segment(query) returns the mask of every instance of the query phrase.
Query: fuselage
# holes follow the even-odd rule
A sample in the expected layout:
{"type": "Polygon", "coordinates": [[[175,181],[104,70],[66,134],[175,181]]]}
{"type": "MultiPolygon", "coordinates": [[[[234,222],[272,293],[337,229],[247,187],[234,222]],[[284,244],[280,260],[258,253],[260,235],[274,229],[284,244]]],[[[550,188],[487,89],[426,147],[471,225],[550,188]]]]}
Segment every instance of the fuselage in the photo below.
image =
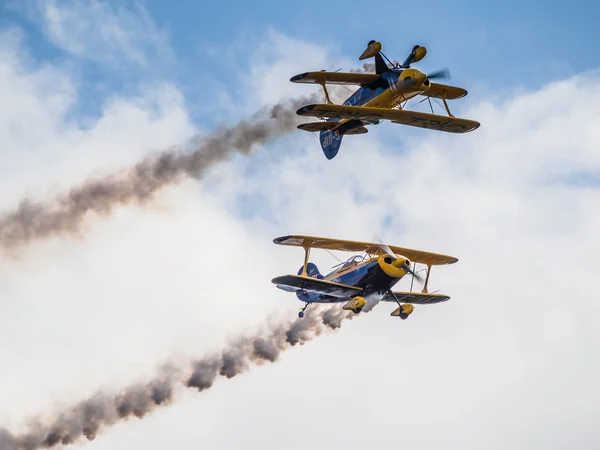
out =
{"type": "MultiPolygon", "coordinates": [[[[361,106],[387,108],[394,107],[420,94],[429,87],[429,83],[427,79],[422,85],[413,85],[408,88],[403,85],[403,80],[409,77],[424,76],[419,70],[409,69],[391,70],[380,75],[380,78],[366,86],[360,88],[349,97],[343,104],[349,106],[361,106]]],[[[366,121],[347,119],[330,118],[328,121],[342,122],[342,124],[347,124],[346,128],[350,129],[364,125],[376,125],[382,123],[383,120],[366,121]]]]}
{"type": "MultiPolygon", "coordinates": [[[[406,274],[402,271],[385,262],[386,258],[384,255],[380,257],[374,257],[362,262],[348,261],[340,268],[325,276],[324,280],[346,285],[359,287],[364,289],[364,296],[379,299],[406,274]]],[[[349,300],[348,299],[312,292],[303,292],[299,290],[296,292],[298,299],[310,303],[314,302],[321,303],[336,303],[349,300]]]]}
{"type": "MultiPolygon", "coordinates": [[[[382,73],[373,81],[367,85],[362,86],[345,101],[343,105],[353,107],[365,107],[386,109],[400,107],[408,100],[426,91],[431,85],[426,75],[421,71],[411,68],[405,69],[392,69],[382,73]]],[[[344,134],[360,134],[365,132],[364,127],[368,125],[376,125],[381,123],[385,120],[375,118],[368,120],[330,117],[327,121],[336,123],[335,128],[320,131],[319,138],[325,156],[329,159],[334,158],[338,153],[344,134]]]]}

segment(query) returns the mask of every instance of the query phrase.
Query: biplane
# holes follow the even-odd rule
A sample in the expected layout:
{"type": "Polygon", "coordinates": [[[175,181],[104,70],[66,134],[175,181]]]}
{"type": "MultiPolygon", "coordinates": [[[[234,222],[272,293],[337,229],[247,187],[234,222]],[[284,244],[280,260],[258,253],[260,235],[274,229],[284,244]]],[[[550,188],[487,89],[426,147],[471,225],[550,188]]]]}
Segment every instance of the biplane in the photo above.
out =
{"type": "Polygon", "coordinates": [[[343,240],[306,236],[289,235],[274,239],[274,244],[302,247],[305,252],[304,263],[296,275],[286,275],[274,278],[272,282],[280,289],[296,293],[297,298],[306,304],[299,313],[300,318],[304,317],[304,312],[312,303],[344,303],[342,309],[359,313],[366,307],[368,311],[379,302],[395,302],[398,306],[390,315],[406,319],[414,310],[414,305],[433,304],[446,301],[451,297],[446,295],[428,292],[427,288],[432,266],[453,264],[459,260],[450,256],[376,243],[343,240]],[[327,275],[322,275],[315,264],[309,261],[310,250],[314,248],[355,252],[364,252],[364,255],[354,255],[327,275]],[[415,278],[422,283],[422,278],[416,269],[416,263],[427,266],[424,284],[421,292],[412,292],[412,284],[415,278]],[[392,287],[407,275],[412,275],[411,292],[393,292],[392,287]]]}
{"type": "Polygon", "coordinates": [[[322,149],[327,159],[333,159],[338,153],[343,136],[368,133],[366,125],[377,125],[388,119],[393,123],[452,133],[466,133],[474,130],[481,126],[478,122],[453,116],[446,101],[462,98],[467,95],[467,91],[462,88],[431,82],[432,79],[449,77],[449,71],[445,69],[428,74],[411,67],[411,64],[422,60],[428,52],[424,46],[415,45],[403,64],[393,63],[381,52],[382,43],[371,40],[359,60],[375,57],[375,73],[354,73],[321,71],[302,73],[291,78],[290,82],[320,84],[324,90],[326,103],[306,105],[297,110],[297,115],[325,119],[325,121],[300,124],[299,129],[311,132],[320,132],[320,141],[322,149]],[[326,86],[327,84],[361,86],[341,105],[334,104],[331,100],[326,86]],[[405,109],[408,100],[419,95],[426,97],[429,101],[432,114],[405,109]],[[441,99],[448,115],[434,114],[430,98],[441,99]]]}

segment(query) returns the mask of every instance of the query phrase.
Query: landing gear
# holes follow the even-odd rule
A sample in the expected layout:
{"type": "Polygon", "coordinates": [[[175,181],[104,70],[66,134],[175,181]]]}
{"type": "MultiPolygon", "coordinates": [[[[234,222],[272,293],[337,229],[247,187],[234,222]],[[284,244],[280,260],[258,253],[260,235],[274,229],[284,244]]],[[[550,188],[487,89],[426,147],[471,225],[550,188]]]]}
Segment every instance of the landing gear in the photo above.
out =
{"type": "Polygon", "coordinates": [[[304,307],[298,314],[299,319],[304,317],[304,312],[310,305],[310,303],[306,303],[304,307]]]}
{"type": "Polygon", "coordinates": [[[390,314],[393,316],[399,316],[402,320],[406,320],[410,315],[414,309],[413,305],[409,303],[403,304],[399,301],[395,294],[390,290],[389,293],[394,299],[398,305],[397,309],[390,314]]]}
{"type": "Polygon", "coordinates": [[[354,308],[352,311],[356,314],[360,313],[362,309],[363,308],[354,308]]]}

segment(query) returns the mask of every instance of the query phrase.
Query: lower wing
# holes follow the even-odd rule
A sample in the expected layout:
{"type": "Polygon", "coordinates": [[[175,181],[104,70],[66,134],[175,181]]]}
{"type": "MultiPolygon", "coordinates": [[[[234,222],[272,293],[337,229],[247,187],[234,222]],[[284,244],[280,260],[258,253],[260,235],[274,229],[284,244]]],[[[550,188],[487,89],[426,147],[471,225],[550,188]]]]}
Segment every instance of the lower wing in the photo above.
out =
{"type": "Polygon", "coordinates": [[[298,289],[327,295],[335,297],[345,298],[357,295],[364,291],[362,290],[364,289],[356,287],[308,277],[304,277],[296,275],[285,275],[273,279],[272,282],[277,285],[280,286],[298,289]]]}
{"type": "MultiPolygon", "coordinates": [[[[447,301],[451,298],[445,295],[439,294],[427,294],[412,292],[394,292],[394,294],[398,300],[402,303],[408,303],[425,305],[426,304],[433,304],[447,301]]],[[[382,298],[381,301],[390,302],[394,302],[396,301],[390,293],[386,293],[382,298]]]]}
{"type": "Polygon", "coordinates": [[[400,110],[388,108],[381,108],[358,106],[353,106],[326,104],[311,104],[301,108],[297,111],[297,115],[304,116],[326,118],[351,119],[364,120],[389,120],[395,123],[411,126],[453,133],[466,133],[475,130],[480,126],[479,122],[466,119],[406,110],[400,110]]]}

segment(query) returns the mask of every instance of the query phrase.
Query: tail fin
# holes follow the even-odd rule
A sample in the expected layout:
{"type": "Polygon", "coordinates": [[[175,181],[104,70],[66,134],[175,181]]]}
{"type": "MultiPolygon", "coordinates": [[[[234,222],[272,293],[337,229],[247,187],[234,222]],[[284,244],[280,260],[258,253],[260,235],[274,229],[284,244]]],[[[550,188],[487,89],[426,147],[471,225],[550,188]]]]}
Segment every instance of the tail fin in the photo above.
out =
{"type": "Polygon", "coordinates": [[[380,75],[380,74],[391,71],[389,67],[381,55],[381,53],[377,53],[375,56],[375,68],[376,74],[380,75]]]}
{"type": "Polygon", "coordinates": [[[327,159],[331,160],[336,156],[340,148],[343,136],[343,131],[335,130],[329,131],[320,131],[320,141],[322,149],[327,159]]]}
{"type": "MultiPolygon", "coordinates": [[[[310,262],[307,265],[307,273],[309,277],[320,279],[324,279],[324,276],[320,274],[320,273],[317,267],[314,263],[310,262]]],[[[301,266],[297,274],[300,275],[302,274],[304,266],[301,266]]]]}

